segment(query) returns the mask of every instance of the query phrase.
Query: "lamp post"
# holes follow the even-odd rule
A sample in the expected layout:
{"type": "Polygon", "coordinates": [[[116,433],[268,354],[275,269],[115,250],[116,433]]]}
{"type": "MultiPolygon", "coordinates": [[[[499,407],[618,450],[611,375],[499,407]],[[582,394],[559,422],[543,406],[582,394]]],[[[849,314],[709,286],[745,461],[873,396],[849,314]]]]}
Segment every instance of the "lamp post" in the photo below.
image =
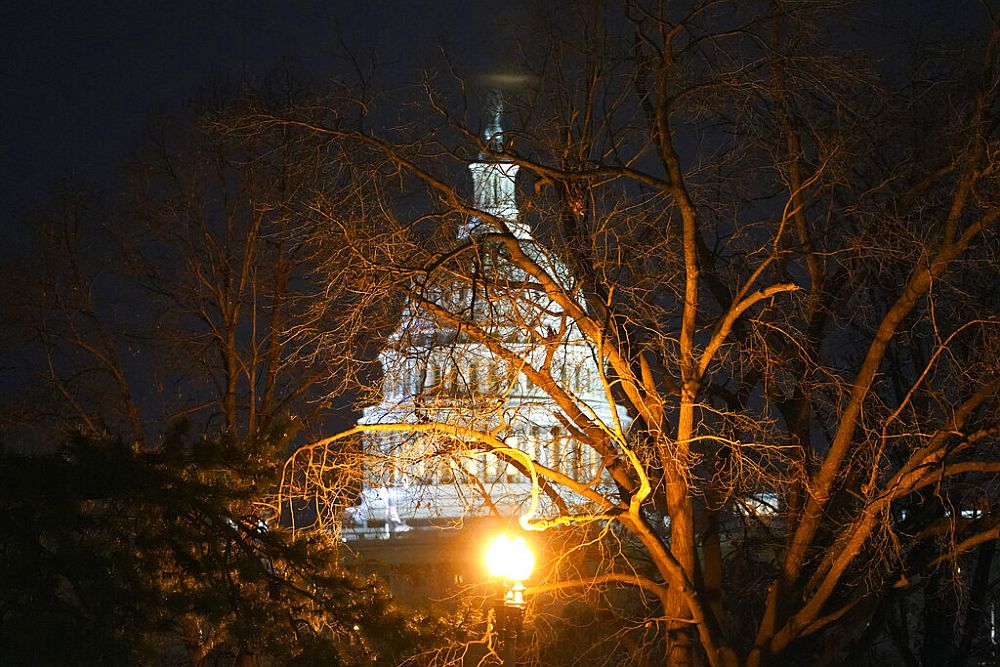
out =
{"type": "Polygon", "coordinates": [[[512,538],[506,534],[500,534],[490,545],[486,553],[487,568],[491,576],[504,580],[505,594],[496,606],[497,625],[500,642],[500,655],[504,667],[514,667],[516,659],[516,649],[518,638],[522,630],[525,604],[525,588],[522,582],[529,577],[534,565],[534,557],[523,537],[519,536],[512,538]]]}

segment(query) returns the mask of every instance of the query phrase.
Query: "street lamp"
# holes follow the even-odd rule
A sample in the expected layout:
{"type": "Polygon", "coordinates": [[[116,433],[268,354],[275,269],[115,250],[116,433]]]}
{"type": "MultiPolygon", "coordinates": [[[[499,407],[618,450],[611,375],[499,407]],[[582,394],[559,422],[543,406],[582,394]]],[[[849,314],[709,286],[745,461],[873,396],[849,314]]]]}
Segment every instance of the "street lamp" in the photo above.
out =
{"type": "Polygon", "coordinates": [[[522,582],[529,577],[534,566],[534,557],[523,536],[512,537],[502,533],[491,543],[486,552],[486,564],[491,577],[504,579],[505,591],[503,599],[496,604],[496,613],[501,655],[503,667],[514,667],[516,658],[516,644],[523,625],[525,602],[525,588],[522,582]]]}

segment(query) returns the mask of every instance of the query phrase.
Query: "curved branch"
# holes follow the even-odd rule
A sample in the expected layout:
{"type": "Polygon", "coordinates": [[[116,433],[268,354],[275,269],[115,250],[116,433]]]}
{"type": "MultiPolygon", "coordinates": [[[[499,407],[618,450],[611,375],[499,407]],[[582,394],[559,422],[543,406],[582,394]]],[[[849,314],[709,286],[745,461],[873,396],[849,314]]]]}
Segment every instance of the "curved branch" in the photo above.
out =
{"type": "Polygon", "coordinates": [[[574,588],[581,588],[608,583],[621,583],[628,584],[649,592],[656,596],[666,606],[668,586],[653,581],[639,575],[623,573],[606,573],[604,574],[570,580],[564,580],[552,583],[528,587],[527,592],[531,594],[542,594],[574,588]]]}

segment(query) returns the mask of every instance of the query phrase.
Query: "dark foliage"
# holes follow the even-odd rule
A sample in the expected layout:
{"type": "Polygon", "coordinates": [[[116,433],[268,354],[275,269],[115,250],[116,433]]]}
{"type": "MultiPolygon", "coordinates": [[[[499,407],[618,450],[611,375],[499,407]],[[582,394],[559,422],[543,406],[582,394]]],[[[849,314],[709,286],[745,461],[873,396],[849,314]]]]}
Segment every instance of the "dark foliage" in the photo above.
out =
{"type": "Polygon", "coordinates": [[[403,655],[419,649],[437,627],[396,607],[378,581],[360,578],[339,566],[336,545],[321,536],[300,537],[262,520],[252,501],[274,483],[278,458],[263,441],[239,447],[230,442],[195,439],[175,430],[156,452],[137,451],[118,440],[76,437],[52,454],[31,456],[2,451],[0,505],[9,522],[0,540],[0,664],[231,664],[239,657],[252,655],[266,664],[313,665],[397,664],[403,655]]]}

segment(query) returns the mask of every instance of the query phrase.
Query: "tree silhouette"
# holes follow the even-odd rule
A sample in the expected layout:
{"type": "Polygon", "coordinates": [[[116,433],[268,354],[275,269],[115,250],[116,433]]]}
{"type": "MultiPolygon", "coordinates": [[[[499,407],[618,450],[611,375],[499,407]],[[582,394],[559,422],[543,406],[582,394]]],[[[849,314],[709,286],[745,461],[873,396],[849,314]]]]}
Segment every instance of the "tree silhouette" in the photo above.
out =
{"type": "Polygon", "coordinates": [[[2,505],[13,525],[0,539],[4,577],[0,653],[5,664],[232,664],[240,659],[294,665],[366,665],[381,661],[398,662],[446,628],[439,620],[411,614],[396,605],[377,581],[344,570],[336,542],[319,535],[296,537],[291,532],[261,522],[254,502],[275,485],[281,456],[269,442],[200,441],[175,430],[156,452],[140,452],[121,441],[75,438],[52,454],[28,456],[4,451],[2,505]]]}
{"type": "MultiPolygon", "coordinates": [[[[453,367],[434,371],[443,381],[413,389],[396,418],[364,423],[299,449],[288,463],[285,492],[292,496],[343,492],[325,481],[335,470],[414,475],[436,463],[451,470],[460,495],[495,507],[496,470],[512,466],[523,475],[524,526],[571,544],[598,544],[604,558],[573,568],[553,568],[544,593],[631,585],[643,602],[626,635],[638,655],[676,665],[840,664],[848,656],[879,655],[878,638],[894,639],[900,653],[966,661],[966,638],[951,647],[928,634],[922,644],[906,639],[907,628],[969,585],[964,559],[979,549],[975,601],[947,618],[970,632],[979,624],[998,530],[996,264],[996,17],[983,10],[988,22],[956,54],[917,54],[911,78],[870,66],[859,48],[838,44],[837,24],[818,4],[704,2],[665,6],[649,3],[560,13],[543,23],[539,40],[523,39],[535,83],[510,94],[501,142],[477,130],[473,87],[458,77],[430,76],[423,82],[424,104],[386,133],[371,130],[380,110],[368,91],[338,93],[335,105],[251,113],[226,125],[233,134],[294,137],[335,156],[344,188],[312,198],[333,310],[355,307],[357,328],[389,350],[424,350],[427,359],[452,358],[453,367]],[[516,166],[520,219],[509,220],[467,192],[462,171],[471,162],[516,166]],[[504,389],[522,382],[556,412],[564,433],[541,450],[526,451],[514,437],[521,398],[504,389]],[[556,360],[569,335],[586,348],[601,378],[602,397],[579,396],[556,360]],[[364,316],[381,302],[413,328],[400,332],[364,316]],[[555,453],[567,441],[600,465],[592,472],[555,453]],[[471,377],[470,349],[497,373],[471,377]],[[605,419],[596,400],[626,409],[605,419]]],[[[381,386],[357,375],[364,402],[378,402],[381,386]]],[[[413,372],[384,368],[385,383],[413,372]]],[[[421,360],[397,355],[401,367],[421,360]]]]}

